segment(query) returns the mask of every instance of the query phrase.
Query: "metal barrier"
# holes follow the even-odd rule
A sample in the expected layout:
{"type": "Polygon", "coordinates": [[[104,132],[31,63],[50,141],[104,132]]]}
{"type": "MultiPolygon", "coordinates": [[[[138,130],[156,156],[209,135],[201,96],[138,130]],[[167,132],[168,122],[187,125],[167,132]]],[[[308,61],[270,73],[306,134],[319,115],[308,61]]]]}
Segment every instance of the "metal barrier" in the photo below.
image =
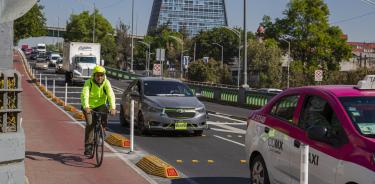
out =
{"type": "Polygon", "coordinates": [[[119,79],[128,80],[133,80],[139,77],[141,77],[141,75],[132,74],[128,72],[117,69],[112,68],[108,67],[105,67],[107,72],[107,76],[108,76],[119,79]]]}

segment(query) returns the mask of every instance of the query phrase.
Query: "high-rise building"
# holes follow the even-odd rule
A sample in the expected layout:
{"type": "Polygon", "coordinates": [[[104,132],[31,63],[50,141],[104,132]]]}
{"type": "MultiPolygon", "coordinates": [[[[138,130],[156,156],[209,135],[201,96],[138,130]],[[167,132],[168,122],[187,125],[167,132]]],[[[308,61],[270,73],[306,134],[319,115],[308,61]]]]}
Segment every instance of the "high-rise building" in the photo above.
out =
{"type": "Polygon", "coordinates": [[[227,26],[227,19],[225,5],[225,0],[154,0],[151,14],[148,29],[148,31],[157,27],[161,25],[167,25],[174,31],[179,31],[185,29],[190,36],[196,35],[199,31],[204,30],[208,30],[215,27],[227,26]]]}

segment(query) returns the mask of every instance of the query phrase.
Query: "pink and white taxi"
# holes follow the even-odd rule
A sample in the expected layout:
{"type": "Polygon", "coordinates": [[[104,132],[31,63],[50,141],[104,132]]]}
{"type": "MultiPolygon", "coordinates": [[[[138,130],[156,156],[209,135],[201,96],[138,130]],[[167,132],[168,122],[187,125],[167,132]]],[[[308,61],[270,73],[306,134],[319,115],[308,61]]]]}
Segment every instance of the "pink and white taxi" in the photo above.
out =
{"type": "Polygon", "coordinates": [[[325,86],[313,86],[293,88],[284,91],[275,97],[265,106],[261,109],[250,113],[247,123],[246,144],[246,152],[250,165],[250,172],[252,183],[283,183],[287,184],[300,182],[301,145],[309,145],[308,184],[315,184],[375,184],[375,75],[369,75],[356,86],[339,85],[325,86]]]}

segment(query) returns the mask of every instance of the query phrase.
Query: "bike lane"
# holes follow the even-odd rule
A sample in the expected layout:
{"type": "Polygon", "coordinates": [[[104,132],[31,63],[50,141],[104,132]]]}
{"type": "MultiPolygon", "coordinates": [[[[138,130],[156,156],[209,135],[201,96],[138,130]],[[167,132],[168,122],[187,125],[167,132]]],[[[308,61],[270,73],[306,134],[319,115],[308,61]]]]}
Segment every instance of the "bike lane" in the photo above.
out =
{"type": "Polygon", "coordinates": [[[149,182],[107,148],[105,150],[103,164],[98,168],[95,167],[95,160],[86,158],[83,154],[84,149],[83,145],[84,133],[84,129],[55,106],[49,101],[42,96],[29,80],[23,66],[22,61],[14,61],[14,67],[22,74],[22,86],[23,90],[22,95],[22,116],[23,120],[22,125],[24,129],[26,146],[25,171],[29,184],[69,184],[73,183],[88,184],[98,183],[115,184],[144,184],[149,182]]]}

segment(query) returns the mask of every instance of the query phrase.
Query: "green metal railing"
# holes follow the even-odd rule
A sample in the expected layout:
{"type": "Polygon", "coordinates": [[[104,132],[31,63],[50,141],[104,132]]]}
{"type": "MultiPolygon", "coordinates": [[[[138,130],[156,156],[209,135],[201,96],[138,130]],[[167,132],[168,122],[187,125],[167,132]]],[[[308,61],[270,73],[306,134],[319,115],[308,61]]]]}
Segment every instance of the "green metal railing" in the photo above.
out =
{"type": "Polygon", "coordinates": [[[107,72],[107,74],[108,76],[120,79],[129,80],[133,80],[139,78],[137,77],[141,77],[139,75],[128,73],[130,72],[123,71],[116,69],[108,67],[105,67],[107,72]]]}
{"type": "Polygon", "coordinates": [[[237,103],[238,101],[238,92],[237,94],[233,92],[223,91],[225,92],[221,92],[220,97],[221,101],[230,102],[232,102],[237,103]]]}

